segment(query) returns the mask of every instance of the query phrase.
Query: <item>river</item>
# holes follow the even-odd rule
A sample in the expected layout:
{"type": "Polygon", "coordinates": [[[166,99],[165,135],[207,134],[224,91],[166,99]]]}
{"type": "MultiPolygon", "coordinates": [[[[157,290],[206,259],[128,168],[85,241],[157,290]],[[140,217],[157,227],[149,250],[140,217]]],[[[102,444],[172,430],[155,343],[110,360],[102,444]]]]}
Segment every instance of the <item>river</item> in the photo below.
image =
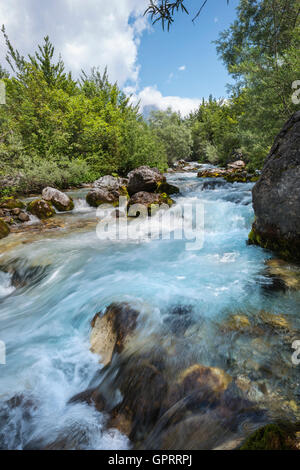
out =
{"type": "MultiPolygon", "coordinates": [[[[62,436],[79,433],[82,437],[79,449],[130,449],[132,442],[119,431],[106,426],[107,417],[85,403],[67,404],[72,396],[86,389],[99,369],[99,358],[89,351],[90,322],[94,315],[113,302],[127,302],[140,305],[144,312],[143,322],[139,326],[139,339],[146,342],[151,338],[169,348],[173,363],[180,369],[196,363],[222,368],[234,377],[249,377],[253,382],[252,399],[267,412],[262,422],[277,418],[299,419],[299,369],[291,362],[292,348],[279,331],[250,338],[220,329],[229,315],[242,313],[256,318],[260,311],[286,316],[293,326],[292,332],[299,331],[299,291],[275,289],[266,271],[266,261],[273,255],[256,246],[249,246],[245,243],[253,221],[251,183],[230,183],[198,178],[195,172],[168,174],[168,181],[180,187],[180,194],[174,198],[178,207],[199,203],[204,209],[203,246],[199,249],[187,249],[187,239],[149,239],[140,220],[141,239],[137,240],[99,240],[96,233],[96,212],[84,202],[85,190],[70,192],[76,202],[73,214],[62,214],[55,216],[61,227],[41,233],[37,232],[17,233],[0,242],[0,265],[14,265],[25,282],[12,282],[12,273],[0,271],[0,339],[6,347],[6,365],[0,365],[0,448],[9,449],[44,448],[62,436]],[[187,315],[178,316],[173,314],[179,306],[187,315]]],[[[243,435],[242,426],[235,435],[243,435]]],[[[151,223],[155,226],[155,216],[151,223]]]]}

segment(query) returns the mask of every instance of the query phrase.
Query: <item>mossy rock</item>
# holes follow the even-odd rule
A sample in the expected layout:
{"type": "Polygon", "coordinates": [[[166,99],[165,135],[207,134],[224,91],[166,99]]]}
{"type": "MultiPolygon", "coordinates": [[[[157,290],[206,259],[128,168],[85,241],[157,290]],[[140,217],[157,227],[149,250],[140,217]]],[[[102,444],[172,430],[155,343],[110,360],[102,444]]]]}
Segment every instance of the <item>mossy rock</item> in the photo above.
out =
{"type": "Polygon", "coordinates": [[[179,188],[166,182],[159,182],[157,188],[156,192],[159,193],[164,193],[168,195],[177,194],[180,192],[179,188]]]}
{"type": "Polygon", "coordinates": [[[40,219],[47,219],[52,217],[55,213],[53,206],[50,202],[47,202],[42,199],[36,199],[29,203],[26,210],[40,219]]]}
{"type": "Polygon", "coordinates": [[[70,201],[68,205],[69,206],[65,206],[61,204],[57,201],[52,201],[53,206],[60,212],[71,211],[74,209],[74,203],[71,197],[70,199],[69,197],[70,201]]]}
{"type": "Polygon", "coordinates": [[[248,181],[247,177],[239,175],[238,175],[232,174],[234,175],[229,175],[225,176],[226,181],[230,183],[238,182],[242,183],[246,183],[248,181]]]}
{"type": "Polygon", "coordinates": [[[119,193],[121,197],[126,197],[129,201],[130,197],[128,191],[128,189],[126,185],[122,185],[124,186],[120,186],[119,191],[119,193]]]}
{"type": "Polygon", "coordinates": [[[172,206],[174,203],[174,201],[170,198],[168,194],[164,193],[161,193],[160,196],[160,204],[166,204],[170,206],[168,207],[172,207],[172,206]]]}
{"type": "Polygon", "coordinates": [[[259,429],[252,434],[244,443],[240,448],[240,450],[299,450],[296,434],[300,427],[298,423],[298,425],[288,424],[278,424],[269,424],[259,429]]]}
{"type": "Polygon", "coordinates": [[[8,236],[10,232],[10,229],[6,223],[1,219],[0,220],[0,239],[4,238],[8,236]]]}
{"type": "Polygon", "coordinates": [[[288,238],[281,236],[274,230],[267,233],[261,233],[256,227],[256,222],[253,223],[252,229],[248,237],[248,245],[257,245],[265,249],[273,251],[279,255],[283,259],[289,261],[293,261],[300,262],[300,237],[288,238]]]}
{"type": "Polygon", "coordinates": [[[5,197],[0,200],[0,207],[6,209],[11,210],[17,208],[24,209],[25,207],[24,203],[18,199],[16,199],[13,197],[5,197]]]}

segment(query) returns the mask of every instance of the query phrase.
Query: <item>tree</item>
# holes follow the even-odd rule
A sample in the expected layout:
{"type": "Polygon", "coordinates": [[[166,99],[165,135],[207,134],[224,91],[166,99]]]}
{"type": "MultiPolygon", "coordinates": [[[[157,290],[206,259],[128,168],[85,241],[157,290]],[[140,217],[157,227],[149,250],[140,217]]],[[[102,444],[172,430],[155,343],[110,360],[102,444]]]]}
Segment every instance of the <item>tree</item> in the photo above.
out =
{"type": "Polygon", "coordinates": [[[279,131],[283,123],[296,108],[291,99],[292,91],[292,83],[300,77],[300,60],[299,56],[300,42],[300,7],[299,0],[240,0],[237,12],[238,19],[225,31],[221,34],[217,43],[217,50],[235,81],[231,89],[232,98],[243,101],[243,111],[240,116],[239,124],[240,132],[243,141],[242,146],[251,152],[252,160],[261,165],[272,142],[274,137],[279,131]]]}
{"type": "Polygon", "coordinates": [[[170,107],[167,111],[152,111],[149,120],[150,128],[164,145],[169,165],[173,164],[176,161],[183,159],[188,160],[192,153],[192,133],[190,128],[185,121],[181,118],[179,113],[173,112],[170,107]]]}

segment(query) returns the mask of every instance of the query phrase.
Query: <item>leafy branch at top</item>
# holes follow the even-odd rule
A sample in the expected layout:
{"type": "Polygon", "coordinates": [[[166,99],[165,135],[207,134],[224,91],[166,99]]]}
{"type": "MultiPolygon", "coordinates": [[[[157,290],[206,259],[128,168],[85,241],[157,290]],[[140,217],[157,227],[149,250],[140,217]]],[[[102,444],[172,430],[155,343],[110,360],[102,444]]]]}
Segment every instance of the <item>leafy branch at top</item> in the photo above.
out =
{"type": "MultiPolygon", "coordinates": [[[[166,0],[149,0],[149,5],[144,14],[150,15],[152,23],[154,24],[161,21],[163,30],[167,24],[168,32],[171,25],[174,21],[174,15],[179,11],[188,14],[190,14],[185,5],[185,0],[178,0],[174,1],[166,0]]],[[[206,4],[207,4],[208,0],[201,0],[201,4],[199,8],[193,17],[193,22],[198,18],[206,4]]],[[[230,0],[226,0],[228,5],[229,1],[230,0]]]]}

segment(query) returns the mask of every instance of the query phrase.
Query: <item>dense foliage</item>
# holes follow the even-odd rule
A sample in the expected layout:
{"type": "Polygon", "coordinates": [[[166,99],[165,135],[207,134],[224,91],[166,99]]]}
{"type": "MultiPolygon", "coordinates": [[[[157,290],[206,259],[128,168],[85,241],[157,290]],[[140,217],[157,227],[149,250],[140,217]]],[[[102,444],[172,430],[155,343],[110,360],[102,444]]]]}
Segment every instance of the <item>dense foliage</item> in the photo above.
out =
{"type": "Polygon", "coordinates": [[[93,69],[89,75],[83,72],[80,80],[75,82],[70,73],[66,73],[62,58],[56,64],[53,60],[54,50],[47,36],[36,54],[25,59],[12,46],[4,30],[8,51],[7,59],[13,70],[13,76],[9,77],[2,68],[0,72],[6,86],[6,105],[0,107],[0,174],[2,181],[8,177],[18,189],[25,192],[39,190],[48,184],[64,188],[79,183],[92,181],[104,174],[115,172],[122,175],[139,165],[146,164],[164,169],[167,165],[164,146],[152,132],[139,114],[138,108],[131,105],[128,98],[116,85],[109,82],[106,70],[102,75],[97,69],[93,69]]]}

